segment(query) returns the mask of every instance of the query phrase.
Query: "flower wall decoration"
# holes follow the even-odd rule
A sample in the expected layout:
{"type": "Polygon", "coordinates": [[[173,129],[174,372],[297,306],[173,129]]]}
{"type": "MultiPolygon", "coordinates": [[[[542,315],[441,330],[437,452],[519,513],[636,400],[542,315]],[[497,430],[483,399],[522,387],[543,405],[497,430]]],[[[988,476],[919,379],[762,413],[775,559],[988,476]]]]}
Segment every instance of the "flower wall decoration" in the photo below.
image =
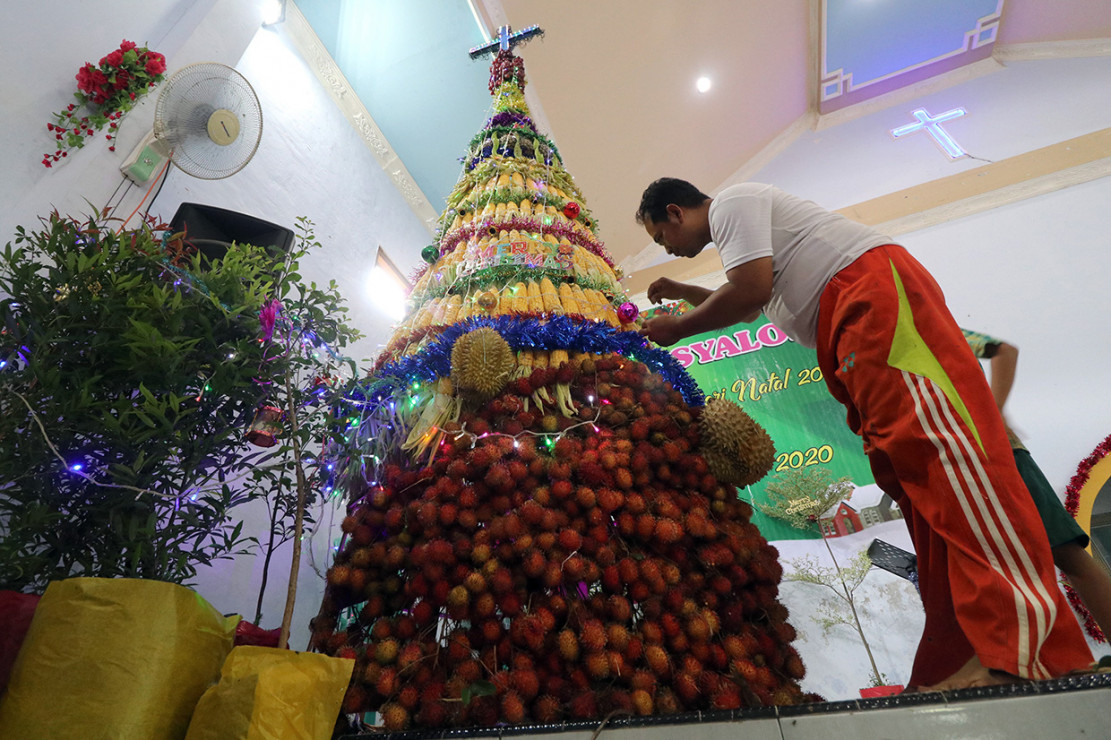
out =
{"type": "Polygon", "coordinates": [[[88,139],[106,126],[109,130],[105,138],[110,142],[109,151],[115,151],[115,138],[120,120],[143,95],[164,79],[166,64],[164,55],[123,39],[119,48],[102,57],[98,64],[87,63],[78,70],[76,77],[78,90],[74,94],[78,102],[55,114],[53,121],[47,124],[47,128],[55,137],[56,151],[44,155],[42,163],[46,168],[68,155],[68,149],[83,147],[88,139]]]}

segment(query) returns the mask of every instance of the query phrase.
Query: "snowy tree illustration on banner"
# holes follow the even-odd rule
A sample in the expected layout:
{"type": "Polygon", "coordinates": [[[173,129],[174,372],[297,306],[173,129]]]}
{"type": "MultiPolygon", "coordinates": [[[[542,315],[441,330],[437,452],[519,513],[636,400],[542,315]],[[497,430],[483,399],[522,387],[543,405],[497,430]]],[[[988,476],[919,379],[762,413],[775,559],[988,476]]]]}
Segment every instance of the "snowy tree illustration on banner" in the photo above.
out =
{"type": "Polygon", "coordinates": [[[638,335],[636,307],[625,298],[611,259],[596,235],[597,224],[552,141],[537,131],[524,99],[525,71],[507,29],[499,40],[491,70],[492,116],[469,144],[461,175],[447,203],[437,241],[423,251],[428,265],[411,292],[409,311],[367,379],[346,389],[343,452],[334,453],[335,482],[353,501],[313,633],[313,649],[357,660],[344,707],[347,712],[379,711],[387,729],[465,727],[607,717],[613,712],[642,715],[798,703],[813,699],[798,688],[805,667],[791,644],[796,635],[776,594],[783,569],[733,488],[761,479],[775,460],[771,438],[734,403],[706,400],[676,360],[638,335]]]}

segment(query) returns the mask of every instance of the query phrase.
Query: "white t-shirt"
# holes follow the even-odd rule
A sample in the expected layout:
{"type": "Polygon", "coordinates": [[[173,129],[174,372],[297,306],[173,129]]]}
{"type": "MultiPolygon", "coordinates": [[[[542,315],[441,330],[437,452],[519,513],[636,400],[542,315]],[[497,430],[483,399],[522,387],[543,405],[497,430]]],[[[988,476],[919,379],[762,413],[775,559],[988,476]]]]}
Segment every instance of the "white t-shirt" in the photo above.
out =
{"type": "Polygon", "coordinates": [[[889,237],[770,185],[755,183],[743,183],[726,188],[713,198],[709,211],[710,232],[726,271],[761,257],[772,256],[773,282],[772,295],[762,311],[774,324],[804,346],[815,348],[820,297],[829,280],[839,271],[869,249],[893,242],[889,237]]]}

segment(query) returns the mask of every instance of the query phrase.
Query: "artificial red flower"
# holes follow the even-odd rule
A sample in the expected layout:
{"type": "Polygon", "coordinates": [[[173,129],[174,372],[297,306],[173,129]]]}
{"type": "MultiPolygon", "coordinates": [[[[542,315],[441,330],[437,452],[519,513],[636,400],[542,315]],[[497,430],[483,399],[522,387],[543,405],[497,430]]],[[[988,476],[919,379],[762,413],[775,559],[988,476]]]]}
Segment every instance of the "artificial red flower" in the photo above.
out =
{"type": "Polygon", "coordinates": [[[100,60],[100,66],[102,67],[106,65],[113,67],[119,67],[123,60],[123,51],[120,50],[116,50],[111,52],[100,60]]]}
{"type": "Polygon", "coordinates": [[[148,74],[153,75],[159,75],[165,72],[166,68],[165,57],[161,54],[157,52],[147,52],[145,56],[146,58],[145,69],[148,74]]]}
{"type": "Polygon", "coordinates": [[[125,52],[136,48],[136,43],[126,40],[122,40],[120,47],[120,51],[125,52]]]}

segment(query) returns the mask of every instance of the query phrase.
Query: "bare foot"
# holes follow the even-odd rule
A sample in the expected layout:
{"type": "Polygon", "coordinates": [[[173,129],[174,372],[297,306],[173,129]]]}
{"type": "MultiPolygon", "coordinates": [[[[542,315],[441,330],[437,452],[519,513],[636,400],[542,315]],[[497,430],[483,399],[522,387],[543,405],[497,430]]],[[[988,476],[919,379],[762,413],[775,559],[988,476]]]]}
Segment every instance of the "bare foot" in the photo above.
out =
{"type": "Polygon", "coordinates": [[[947,691],[968,688],[1013,684],[1025,681],[1025,679],[997,670],[985,668],[978,657],[974,656],[956,672],[942,681],[934,685],[920,688],[919,692],[940,691],[947,691]]]}

